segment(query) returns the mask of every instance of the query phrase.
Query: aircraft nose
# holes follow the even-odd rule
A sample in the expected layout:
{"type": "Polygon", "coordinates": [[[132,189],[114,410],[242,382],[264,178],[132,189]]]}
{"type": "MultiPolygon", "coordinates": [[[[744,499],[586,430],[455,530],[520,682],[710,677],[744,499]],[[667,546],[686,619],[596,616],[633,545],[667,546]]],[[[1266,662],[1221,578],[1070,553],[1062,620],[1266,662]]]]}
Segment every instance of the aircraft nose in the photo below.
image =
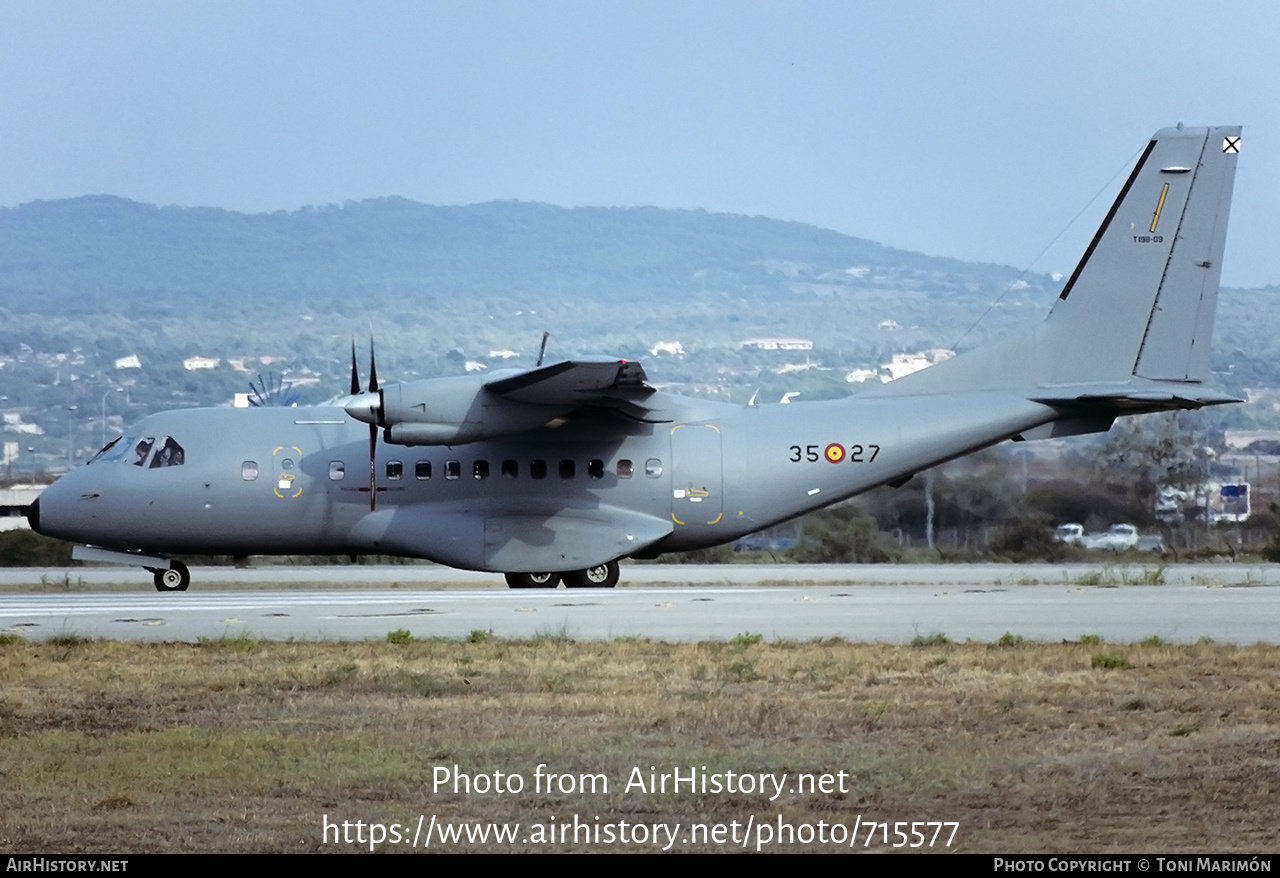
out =
{"type": "Polygon", "coordinates": [[[96,536],[100,516],[104,522],[108,520],[102,509],[97,508],[100,495],[96,485],[86,482],[82,469],[63,476],[42,491],[37,499],[27,506],[23,511],[33,531],[42,535],[72,541],[84,542],[96,536]]]}

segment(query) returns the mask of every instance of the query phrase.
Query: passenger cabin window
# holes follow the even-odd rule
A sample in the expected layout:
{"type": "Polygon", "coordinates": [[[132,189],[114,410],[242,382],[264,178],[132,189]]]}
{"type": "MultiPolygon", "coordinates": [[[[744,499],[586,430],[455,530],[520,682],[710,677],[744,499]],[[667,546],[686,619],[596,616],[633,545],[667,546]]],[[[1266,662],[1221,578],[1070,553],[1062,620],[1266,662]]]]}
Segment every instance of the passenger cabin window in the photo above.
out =
{"type": "Polygon", "coordinates": [[[604,464],[603,460],[597,459],[588,460],[587,472],[590,479],[602,479],[604,476],[604,464]]]}
{"type": "Polygon", "coordinates": [[[518,461],[508,459],[503,461],[501,465],[501,474],[503,478],[514,479],[518,477],[518,461]]]}
{"type": "Polygon", "coordinates": [[[617,462],[616,471],[618,479],[628,479],[632,477],[633,471],[633,464],[631,460],[627,459],[621,459],[617,462]]]}
{"type": "Polygon", "coordinates": [[[419,480],[426,480],[431,478],[432,472],[432,466],[431,461],[421,460],[416,462],[415,467],[415,477],[419,480]]]}
{"type": "Polygon", "coordinates": [[[341,461],[331,461],[329,465],[329,479],[335,481],[342,480],[345,475],[345,464],[341,461]]]}
{"type": "Polygon", "coordinates": [[[386,476],[388,480],[400,480],[403,475],[403,463],[400,461],[389,461],[386,465],[386,476]]]}
{"type": "Polygon", "coordinates": [[[257,462],[249,460],[242,463],[241,472],[242,479],[246,481],[252,481],[256,480],[259,474],[259,470],[257,462]]]}
{"type": "Polygon", "coordinates": [[[447,460],[445,466],[445,477],[449,480],[455,480],[460,478],[461,470],[460,462],[456,460],[447,460]]]}
{"type": "Polygon", "coordinates": [[[534,460],[530,462],[530,477],[536,480],[545,479],[548,471],[547,462],[544,460],[534,460]]]}
{"type": "Polygon", "coordinates": [[[561,479],[574,479],[576,470],[574,460],[560,460],[559,467],[559,474],[561,479]]]}
{"type": "Polygon", "coordinates": [[[479,480],[489,478],[490,469],[488,460],[476,460],[473,464],[473,478],[479,480]]]}
{"type": "Polygon", "coordinates": [[[646,476],[650,478],[657,478],[661,476],[663,472],[662,460],[655,458],[651,458],[646,461],[645,470],[646,476]]]}

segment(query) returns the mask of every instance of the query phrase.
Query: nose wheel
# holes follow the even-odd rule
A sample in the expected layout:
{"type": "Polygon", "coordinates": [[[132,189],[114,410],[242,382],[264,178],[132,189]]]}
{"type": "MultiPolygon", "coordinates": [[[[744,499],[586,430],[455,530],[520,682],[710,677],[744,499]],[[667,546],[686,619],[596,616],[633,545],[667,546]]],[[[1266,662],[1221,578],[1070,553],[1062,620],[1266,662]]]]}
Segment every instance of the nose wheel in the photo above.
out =
{"type": "Polygon", "coordinates": [[[190,584],[191,578],[190,573],[186,565],[178,561],[171,561],[169,568],[150,568],[153,574],[153,578],[156,589],[163,592],[172,591],[186,591],[190,584]]]}

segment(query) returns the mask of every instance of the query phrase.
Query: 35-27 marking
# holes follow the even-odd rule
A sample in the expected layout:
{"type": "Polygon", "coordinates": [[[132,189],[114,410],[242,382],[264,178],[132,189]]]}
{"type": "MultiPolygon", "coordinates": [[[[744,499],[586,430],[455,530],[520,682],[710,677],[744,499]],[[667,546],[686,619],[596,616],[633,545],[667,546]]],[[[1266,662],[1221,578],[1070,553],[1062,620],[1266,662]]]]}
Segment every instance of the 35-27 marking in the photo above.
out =
{"type": "Polygon", "coordinates": [[[790,446],[790,462],[818,462],[824,460],[834,464],[840,463],[846,460],[853,463],[873,463],[882,447],[875,444],[857,444],[845,446],[834,443],[825,446],[814,444],[804,446],[796,445],[790,446]]]}

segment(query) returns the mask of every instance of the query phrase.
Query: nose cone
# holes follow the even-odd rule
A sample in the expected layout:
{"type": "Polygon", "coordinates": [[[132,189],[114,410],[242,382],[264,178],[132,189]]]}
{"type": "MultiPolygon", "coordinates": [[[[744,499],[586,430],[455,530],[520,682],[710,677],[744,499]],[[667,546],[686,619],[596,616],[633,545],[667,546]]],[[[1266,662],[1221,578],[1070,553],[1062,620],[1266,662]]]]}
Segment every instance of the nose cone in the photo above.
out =
{"type": "Polygon", "coordinates": [[[347,414],[360,421],[370,424],[378,424],[381,405],[380,393],[376,392],[365,392],[355,396],[344,408],[347,414]]]}
{"type": "Polygon", "coordinates": [[[99,493],[86,477],[88,468],[83,467],[63,476],[42,491],[37,499],[23,510],[33,531],[46,536],[77,542],[93,542],[98,540],[97,528],[99,493]]]}

